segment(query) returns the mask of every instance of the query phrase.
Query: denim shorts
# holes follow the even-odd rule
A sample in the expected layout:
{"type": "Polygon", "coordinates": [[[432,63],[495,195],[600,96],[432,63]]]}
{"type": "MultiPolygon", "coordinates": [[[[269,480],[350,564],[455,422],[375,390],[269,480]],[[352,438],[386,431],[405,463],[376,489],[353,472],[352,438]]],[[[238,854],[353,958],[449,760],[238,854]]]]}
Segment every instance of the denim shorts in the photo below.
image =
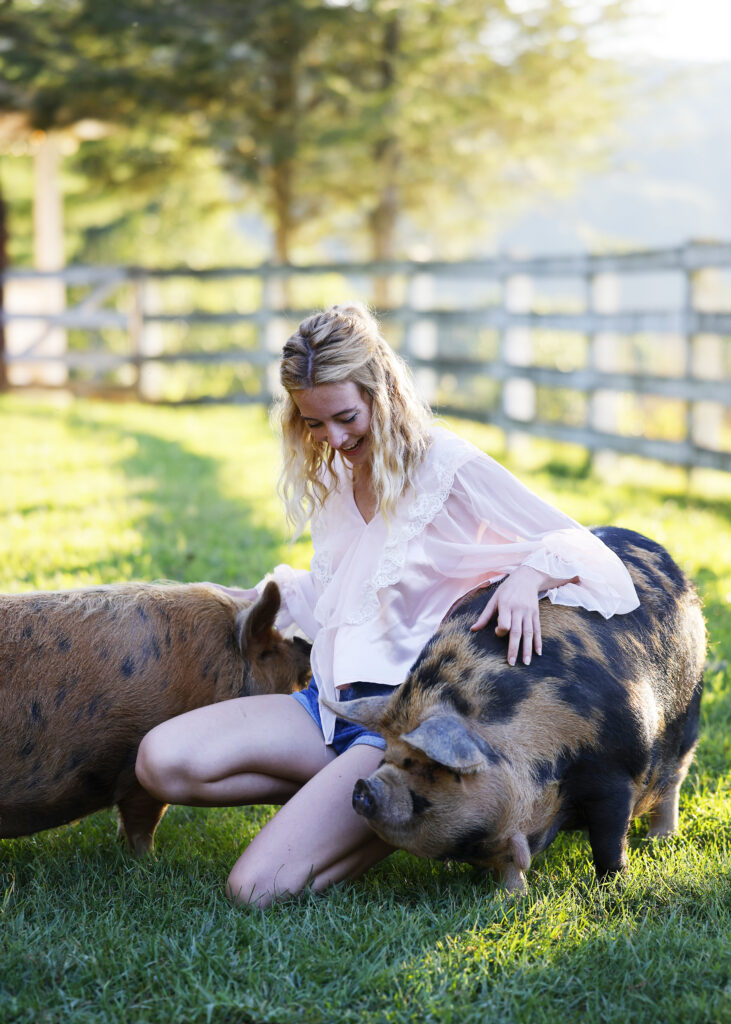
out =
{"type": "MultiPolygon", "coordinates": [[[[340,754],[350,747],[359,744],[372,746],[381,749],[385,749],[385,740],[377,733],[366,729],[362,726],[336,717],[334,736],[331,744],[336,754],[340,754]]],[[[345,701],[366,697],[386,695],[393,693],[394,687],[386,685],[364,682],[357,682],[340,689],[341,700],[345,701]]],[[[314,676],[305,689],[291,694],[307,711],[322,732],[322,725],[318,700],[319,692],[314,676]]]]}

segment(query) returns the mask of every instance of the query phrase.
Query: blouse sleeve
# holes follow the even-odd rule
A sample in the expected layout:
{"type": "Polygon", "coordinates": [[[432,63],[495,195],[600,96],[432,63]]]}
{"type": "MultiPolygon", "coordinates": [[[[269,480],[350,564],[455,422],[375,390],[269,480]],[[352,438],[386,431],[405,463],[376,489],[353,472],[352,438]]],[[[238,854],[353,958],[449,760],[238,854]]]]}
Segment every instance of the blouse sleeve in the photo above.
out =
{"type": "Polygon", "coordinates": [[[571,579],[578,576],[578,582],[562,584],[545,592],[552,602],[600,612],[604,617],[627,612],[638,606],[639,602],[632,581],[624,564],[601,540],[574,520],[537,496],[496,461],[486,455],[470,460],[457,471],[452,491],[453,515],[468,515],[477,526],[477,536],[483,545],[501,545],[502,572],[511,572],[520,565],[527,565],[555,579],[571,579]]]}

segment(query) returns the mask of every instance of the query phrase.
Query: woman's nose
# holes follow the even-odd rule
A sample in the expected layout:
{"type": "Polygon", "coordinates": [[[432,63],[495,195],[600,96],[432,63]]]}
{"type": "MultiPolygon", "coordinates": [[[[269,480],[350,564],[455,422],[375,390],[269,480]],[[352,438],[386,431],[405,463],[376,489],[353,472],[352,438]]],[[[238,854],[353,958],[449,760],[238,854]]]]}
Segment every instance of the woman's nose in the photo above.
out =
{"type": "Polygon", "coordinates": [[[346,436],[346,432],[343,427],[337,424],[332,424],[327,426],[327,439],[330,446],[337,449],[343,442],[346,436]]]}

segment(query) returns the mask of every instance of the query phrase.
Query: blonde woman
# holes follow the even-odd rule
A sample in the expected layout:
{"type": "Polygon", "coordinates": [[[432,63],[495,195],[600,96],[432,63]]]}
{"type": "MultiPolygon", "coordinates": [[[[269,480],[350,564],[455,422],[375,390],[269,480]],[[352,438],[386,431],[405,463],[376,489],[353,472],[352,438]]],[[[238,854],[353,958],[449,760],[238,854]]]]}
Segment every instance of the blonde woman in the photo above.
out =
{"type": "MultiPolygon", "coordinates": [[[[534,495],[488,455],[433,422],[429,408],[419,399],[406,366],[382,337],[372,316],[360,305],[332,307],[305,320],[284,347],[280,366],[284,394],[276,409],[281,426],[284,458],[281,491],[288,519],[297,532],[311,525],[314,554],[309,572],[279,565],[272,572],[283,594],[280,628],[295,624],[312,640],[313,683],[301,694],[246,697],[203,708],[161,724],[143,739],[136,768],[142,785],[164,802],[209,806],[273,803],[283,805],[238,858],[228,878],[227,893],[233,901],[265,907],[277,898],[298,894],[309,885],[317,892],[344,879],[354,878],[391,852],[350,806],[354,781],[371,774],[381,759],[384,740],[336,717],[318,699],[345,700],[382,692],[402,682],[416,657],[454,602],[473,587],[504,577],[504,581],[472,627],[480,630],[494,617],[498,635],[507,636],[506,655],[510,665],[541,655],[539,599],[580,606],[609,616],[631,610],[639,604],[630,577],[620,560],[587,530],[534,495]]],[[[256,589],[234,592],[254,598],[256,589]]]]}

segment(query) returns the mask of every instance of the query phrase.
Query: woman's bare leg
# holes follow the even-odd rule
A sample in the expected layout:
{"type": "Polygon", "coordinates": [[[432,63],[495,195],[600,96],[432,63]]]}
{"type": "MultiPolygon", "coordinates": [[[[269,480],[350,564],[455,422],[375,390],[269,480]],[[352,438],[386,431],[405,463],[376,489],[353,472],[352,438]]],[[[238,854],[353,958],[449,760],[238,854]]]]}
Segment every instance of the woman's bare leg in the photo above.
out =
{"type": "Polygon", "coordinates": [[[161,801],[201,806],[224,806],[288,801],[252,841],[231,870],[226,893],[236,902],[267,906],[277,897],[299,893],[309,882],[317,892],[345,878],[355,878],[392,851],[352,809],[352,791],[356,779],[370,775],[382,759],[382,750],[360,743],[337,757],[325,743],[318,727],[303,707],[286,695],[266,695],[231,700],[186,713],[157,726],[141,741],[136,770],[142,786],[161,801]]]}
{"type": "Polygon", "coordinates": [[[261,803],[278,803],[291,797],[302,785],[335,757],[333,750],[326,746],[319,728],[301,705],[287,695],[276,694],[239,698],[196,709],[160,724],[144,737],[139,749],[136,768],[139,781],[148,792],[164,802],[201,806],[228,806],[261,803]]]}
{"type": "Polygon", "coordinates": [[[322,769],[289,800],[251,842],[232,869],[227,884],[227,893],[234,902],[266,907],[276,898],[299,893],[309,884],[318,892],[345,878],[354,878],[391,853],[393,848],[377,837],[366,823],[352,808],[352,789],[358,778],[369,776],[382,760],[382,750],[362,743],[350,748],[322,769]]]}

